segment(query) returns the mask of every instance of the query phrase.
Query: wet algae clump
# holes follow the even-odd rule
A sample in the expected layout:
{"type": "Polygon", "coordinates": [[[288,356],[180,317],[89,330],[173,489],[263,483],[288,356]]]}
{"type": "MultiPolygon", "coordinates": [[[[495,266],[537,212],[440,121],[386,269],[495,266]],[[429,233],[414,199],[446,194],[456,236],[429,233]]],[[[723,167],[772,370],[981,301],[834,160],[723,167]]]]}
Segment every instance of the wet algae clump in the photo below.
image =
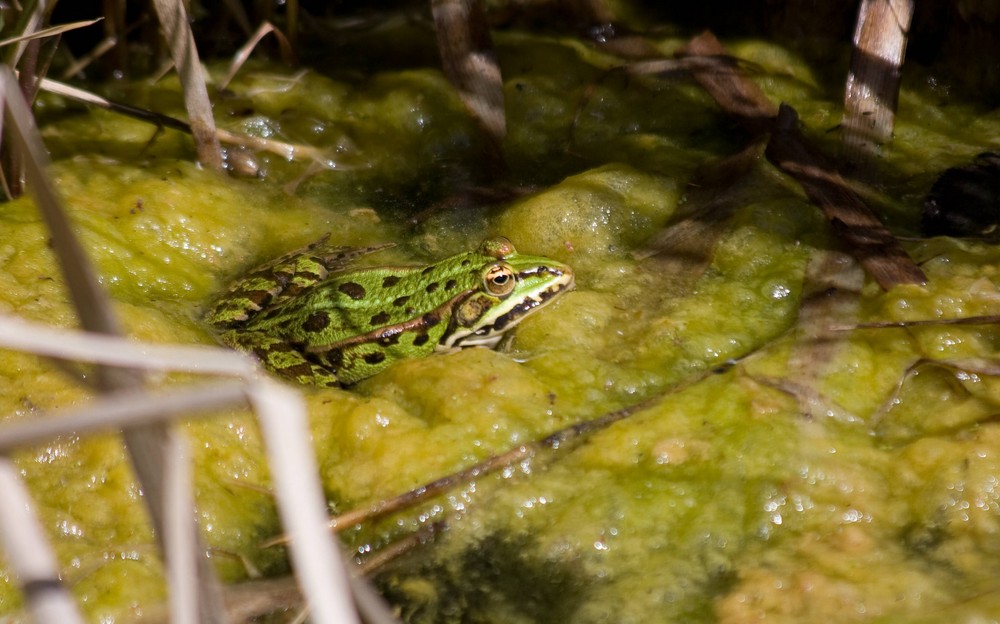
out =
{"type": "MultiPolygon", "coordinates": [[[[651,76],[619,81],[606,73],[620,61],[570,39],[509,32],[496,37],[504,77],[510,133],[503,147],[516,190],[502,206],[474,203],[458,212],[437,201],[483,181],[484,140],[437,68],[384,69],[362,79],[333,68],[288,76],[284,68],[260,64],[245,69],[217,104],[216,117],[230,129],[316,146],[330,167],[305,176],[306,163],[262,155],[266,175],[258,180],[223,178],[196,167],[187,140],[169,133],[147,146],[150,130],[137,122],[42,101],[42,131],[55,159],[53,176],[130,336],[156,343],[213,343],[201,317],[206,304],[248,268],[331,233],[331,242],[354,245],[398,242],[377,259],[388,264],[426,263],[474,247],[489,236],[507,235],[521,252],[553,257],[575,268],[577,289],[521,325],[504,352],[475,349],[403,362],[348,389],[306,389],[315,448],[330,505],[338,512],[391,496],[576,423],[659,396],[627,419],[453,491],[416,510],[351,529],[343,539],[360,556],[436,522],[436,539],[378,570],[374,580],[409,622],[450,622],[853,621],[947,621],[998,613],[996,532],[1000,530],[996,410],[1000,396],[992,367],[1000,337],[992,324],[844,330],[818,337],[813,313],[836,324],[992,315],[999,297],[1000,255],[990,243],[943,238],[907,241],[907,249],[928,275],[929,283],[881,292],[841,249],[818,211],[764,160],[751,158],[724,176],[704,176],[743,146],[707,95],[691,82],[651,76]],[[682,245],[656,246],[662,231],[682,225],[700,230],[682,245]]],[[[161,564],[119,441],[109,437],[65,437],[15,454],[71,588],[91,621],[126,621],[165,600],[161,564]]],[[[279,530],[258,430],[248,413],[230,412],[181,426],[194,450],[199,521],[219,570],[228,581],[288,572],[283,550],[258,548],[279,530]]],[[[939,171],[971,159],[997,131],[1000,118],[954,102],[946,116],[920,84],[904,84],[896,140],[883,151],[876,208],[901,232],[916,232],[921,200],[939,171]]],[[[34,207],[22,198],[5,206],[0,248],[2,304],[9,314],[66,327],[75,324],[34,207]]],[[[757,80],[772,99],[795,105],[808,129],[832,128],[840,110],[807,61],[778,46],[746,41],[733,49],[758,69],[757,80]]],[[[87,394],[39,357],[4,352],[0,361],[4,419],[9,422],[84,403],[87,394]]],[[[169,80],[155,87],[125,82],[108,88],[131,100],[180,104],[169,80]]],[[[17,615],[22,605],[15,580],[0,570],[0,613],[17,615]]],[[[155,380],[166,387],[188,381],[179,374],[155,380]]],[[[682,42],[666,39],[655,43],[668,54],[682,42]]]]}

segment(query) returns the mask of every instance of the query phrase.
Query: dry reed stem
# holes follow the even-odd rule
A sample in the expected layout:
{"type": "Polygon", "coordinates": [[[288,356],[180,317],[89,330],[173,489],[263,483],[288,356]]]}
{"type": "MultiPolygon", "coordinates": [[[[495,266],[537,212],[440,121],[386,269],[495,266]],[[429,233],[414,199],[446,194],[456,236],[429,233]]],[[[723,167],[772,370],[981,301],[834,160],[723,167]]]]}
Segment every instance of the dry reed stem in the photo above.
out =
{"type": "Polygon", "coordinates": [[[55,26],[51,26],[37,31],[6,39],[0,41],[0,48],[18,42],[44,38],[61,34],[73,30],[86,27],[99,22],[104,18],[98,18],[91,20],[79,21],[55,26]]]}
{"type": "MultiPolygon", "coordinates": [[[[250,403],[261,425],[280,514],[285,528],[294,539],[290,549],[298,581],[308,599],[316,622],[357,622],[347,577],[332,537],[326,530],[326,508],[311,447],[305,405],[300,394],[274,381],[262,380],[250,385],[244,381],[173,390],[161,395],[138,392],[121,393],[97,400],[64,416],[51,415],[0,426],[0,453],[49,440],[56,436],[74,433],[78,435],[127,427],[133,428],[173,420],[178,415],[202,415],[227,406],[250,403]]],[[[163,505],[167,511],[163,531],[170,544],[182,546],[197,542],[196,535],[187,533],[192,506],[180,507],[177,500],[190,498],[190,491],[181,491],[177,478],[178,449],[174,447],[165,454],[168,459],[164,491],[171,492],[163,505]]],[[[190,569],[198,560],[194,556],[200,549],[168,556],[170,579],[185,579],[180,586],[191,585],[190,569]]],[[[190,613],[192,597],[171,584],[173,613],[190,613]]],[[[182,614],[176,622],[188,622],[182,614]]],[[[190,488],[190,479],[184,478],[186,488],[190,488]]]]}
{"type": "Polygon", "coordinates": [[[182,0],[154,0],[153,3],[165,35],[176,68],[180,77],[191,130],[195,141],[199,162],[208,169],[223,170],[222,150],[215,133],[215,123],[209,98],[204,72],[201,65],[193,35],[182,0]]]}
{"type": "Polygon", "coordinates": [[[88,362],[107,366],[160,371],[176,371],[208,375],[219,375],[248,378],[263,374],[253,358],[232,350],[199,345],[142,344],[123,337],[51,327],[26,321],[20,318],[0,315],[0,346],[41,356],[76,362],[88,362]]]}
{"type": "Polygon", "coordinates": [[[914,0],[861,0],[853,40],[852,59],[845,86],[842,138],[846,158],[855,164],[860,164],[874,156],[879,145],[890,140],[893,132],[903,60],[905,53],[908,33],[914,10],[914,0]]]}
{"type": "Polygon", "coordinates": [[[196,508],[192,488],[192,475],[190,451],[187,442],[179,436],[175,435],[169,438],[165,451],[163,506],[165,510],[163,543],[169,545],[170,553],[167,580],[169,590],[170,620],[175,624],[185,624],[199,621],[199,582],[198,563],[200,548],[197,525],[190,519],[196,508]]]}
{"type": "MultiPolygon", "coordinates": [[[[193,131],[188,123],[170,116],[112,101],[90,92],[52,79],[44,78],[40,82],[40,88],[48,92],[101,108],[161,127],[165,127],[188,133],[193,131]]],[[[220,142],[273,153],[289,160],[306,159],[319,170],[340,170],[348,168],[334,159],[328,151],[306,145],[290,143],[257,137],[216,128],[214,133],[220,142]]]]}
{"type": "Polygon", "coordinates": [[[502,76],[491,38],[485,14],[477,0],[432,0],[431,5],[438,45],[444,73],[477,123],[485,132],[490,141],[491,151],[489,165],[494,176],[502,175],[507,169],[502,152],[502,144],[506,134],[506,123],[502,76]]]}
{"type": "Polygon", "coordinates": [[[283,525],[292,539],[289,550],[299,584],[308,600],[315,621],[332,624],[352,624],[360,621],[350,598],[350,585],[341,555],[332,535],[326,531],[326,504],[318,478],[318,469],[312,449],[305,404],[302,394],[267,378],[247,388],[247,397],[259,420],[268,455],[275,495],[283,525]]]}
{"type": "Polygon", "coordinates": [[[0,491],[3,495],[0,499],[0,546],[17,582],[20,586],[32,618],[40,624],[80,624],[84,622],[69,591],[60,580],[58,563],[41,526],[33,511],[33,503],[19,476],[19,471],[8,458],[2,457],[0,461],[0,491]]]}
{"type": "MultiPolygon", "coordinates": [[[[9,67],[0,67],[0,95],[6,105],[7,118],[11,121],[6,127],[16,151],[23,156],[26,180],[50,233],[53,248],[75,309],[83,327],[94,332],[117,335],[121,333],[107,297],[99,285],[88,259],[74,233],[52,182],[48,175],[49,160],[27,105],[23,98],[13,73],[9,67]]],[[[162,506],[164,448],[171,434],[161,425],[147,425],[142,427],[131,427],[122,431],[126,446],[138,479],[146,495],[145,500],[158,536],[164,535],[164,510],[162,506]]],[[[217,581],[206,557],[201,556],[198,561],[198,597],[202,622],[222,622],[223,607],[217,581]]],[[[120,368],[99,367],[97,376],[100,389],[107,392],[140,387],[142,383],[141,375],[136,371],[120,368]]],[[[164,545],[168,567],[171,553],[164,545]]],[[[195,521],[193,510],[188,519],[193,525],[195,521]]]]}
{"type": "MultiPolygon", "coordinates": [[[[0,453],[40,443],[73,431],[77,435],[115,429],[166,423],[177,415],[205,415],[228,406],[243,404],[250,398],[264,430],[277,491],[276,497],[286,530],[299,536],[299,545],[293,546],[292,553],[297,562],[298,579],[314,610],[318,622],[352,621],[343,619],[344,613],[353,609],[337,554],[327,561],[319,561],[336,550],[326,528],[326,510],[309,441],[306,411],[300,395],[269,380],[260,380],[249,390],[247,384],[260,374],[252,359],[227,349],[163,345],[144,345],[118,338],[42,327],[0,316],[0,345],[52,357],[161,370],[178,370],[239,376],[239,380],[153,394],[143,391],[120,392],[95,401],[64,416],[50,415],[0,426],[0,453]],[[269,432],[282,429],[279,437],[269,432]],[[306,518],[312,508],[313,518],[306,518]],[[298,484],[290,489],[288,483],[298,484]]],[[[183,565],[188,555],[176,554],[183,565]]],[[[172,503],[165,509],[177,509],[172,503]]],[[[167,475],[175,469],[168,466],[167,475]]]]}
{"type": "Polygon", "coordinates": [[[217,87],[218,91],[226,88],[244,64],[264,36],[273,33],[278,42],[283,62],[292,63],[293,53],[289,40],[279,29],[269,22],[264,21],[249,39],[235,54],[229,70],[226,75],[217,87]]]}

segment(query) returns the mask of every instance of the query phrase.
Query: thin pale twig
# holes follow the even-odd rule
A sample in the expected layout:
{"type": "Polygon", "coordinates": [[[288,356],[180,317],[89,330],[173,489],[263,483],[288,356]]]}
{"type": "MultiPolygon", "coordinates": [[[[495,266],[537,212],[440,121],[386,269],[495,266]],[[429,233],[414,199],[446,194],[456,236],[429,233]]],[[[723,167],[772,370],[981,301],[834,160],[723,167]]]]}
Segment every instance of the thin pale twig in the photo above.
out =
{"type": "Polygon", "coordinates": [[[19,448],[46,443],[56,437],[72,433],[81,435],[168,422],[180,413],[191,415],[208,414],[243,401],[245,382],[228,381],[181,389],[173,389],[165,393],[152,393],[145,391],[123,391],[97,399],[84,406],[62,414],[22,420],[11,421],[0,427],[0,453],[9,453],[19,448]]]}
{"type": "Polygon", "coordinates": [[[439,521],[424,526],[419,530],[396,541],[367,557],[359,566],[360,572],[366,576],[370,576],[392,561],[426,543],[434,539],[435,535],[445,529],[447,525],[444,521],[439,521]]]}
{"type": "Polygon", "coordinates": [[[46,357],[77,362],[87,362],[118,367],[151,370],[165,370],[249,378],[259,373],[260,369],[251,358],[233,350],[206,346],[141,344],[119,336],[56,328],[28,322],[19,318],[0,315],[0,346],[46,357]]]}
{"type": "MultiPolygon", "coordinates": [[[[45,78],[40,81],[41,88],[48,92],[128,116],[153,125],[166,127],[188,133],[192,132],[190,125],[186,122],[171,116],[113,101],[79,88],[54,80],[45,78]]],[[[344,165],[335,161],[328,152],[311,146],[261,138],[217,128],[214,133],[221,142],[274,153],[288,160],[299,158],[306,158],[321,169],[345,169],[344,165]]]]}
{"type": "Polygon", "coordinates": [[[123,40],[132,32],[146,23],[149,19],[149,15],[145,13],[141,17],[126,28],[120,35],[116,34],[107,34],[97,45],[84,55],[72,63],[62,72],[61,77],[67,79],[78,74],[96,60],[115,48],[119,42],[123,40]]]}
{"type": "Polygon", "coordinates": [[[348,624],[360,621],[351,599],[349,581],[333,537],[326,529],[326,514],[325,499],[317,476],[319,471],[313,453],[309,431],[306,406],[300,393],[270,380],[263,380],[248,389],[248,398],[258,418],[265,443],[276,497],[283,526],[292,538],[289,549],[299,583],[317,622],[340,622],[348,624]]]}
{"type": "Polygon", "coordinates": [[[183,624],[199,621],[198,555],[200,548],[196,524],[192,520],[195,510],[192,488],[191,458],[187,442],[184,438],[174,435],[169,438],[164,454],[164,497],[163,506],[165,510],[163,543],[167,550],[166,559],[169,563],[167,574],[171,621],[175,624],[183,624]]]}
{"type": "Polygon", "coordinates": [[[932,326],[953,325],[983,325],[1000,323],[1000,315],[984,315],[967,317],[943,319],[926,319],[891,321],[877,321],[862,323],[837,325],[829,328],[834,331],[850,331],[864,329],[898,328],[932,326]]]}
{"type": "MultiPolygon", "coordinates": [[[[243,382],[232,382],[156,395],[143,392],[121,393],[97,400],[64,416],[53,415],[0,426],[0,453],[47,441],[71,431],[77,435],[125,427],[136,428],[165,422],[182,413],[186,416],[210,413],[225,406],[244,403],[249,399],[263,430],[278,504],[284,527],[297,539],[290,549],[298,579],[319,622],[357,622],[343,566],[332,537],[326,530],[325,504],[310,443],[305,404],[298,392],[274,382],[263,380],[249,387],[243,382]]],[[[185,568],[186,556],[179,563],[185,568]]]]}

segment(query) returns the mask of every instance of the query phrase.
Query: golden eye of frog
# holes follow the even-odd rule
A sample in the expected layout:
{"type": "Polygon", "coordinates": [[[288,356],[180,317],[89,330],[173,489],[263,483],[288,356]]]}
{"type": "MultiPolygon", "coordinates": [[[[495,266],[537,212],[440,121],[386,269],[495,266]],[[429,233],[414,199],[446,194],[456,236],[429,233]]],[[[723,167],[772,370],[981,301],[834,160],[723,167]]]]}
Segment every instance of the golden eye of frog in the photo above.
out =
{"type": "Polygon", "coordinates": [[[222,343],[255,355],[273,372],[301,383],[331,386],[353,383],[376,374],[397,361],[470,346],[494,347],[505,333],[526,316],[542,308],[575,284],[571,268],[552,259],[518,254],[508,239],[495,238],[484,241],[477,250],[457,255],[427,266],[400,267],[396,266],[358,267],[356,259],[389,246],[356,249],[328,246],[325,239],[256,268],[231,286],[229,292],[215,303],[206,320],[219,330],[222,343]]]}

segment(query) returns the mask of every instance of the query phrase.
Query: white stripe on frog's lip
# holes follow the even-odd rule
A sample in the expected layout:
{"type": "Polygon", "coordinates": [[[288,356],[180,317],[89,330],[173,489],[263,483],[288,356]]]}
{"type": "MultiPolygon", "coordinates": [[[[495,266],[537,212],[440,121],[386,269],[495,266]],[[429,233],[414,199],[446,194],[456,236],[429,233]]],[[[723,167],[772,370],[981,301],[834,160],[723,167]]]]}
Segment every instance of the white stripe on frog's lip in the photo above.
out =
{"type": "Polygon", "coordinates": [[[532,295],[524,297],[507,311],[496,318],[493,323],[482,327],[473,332],[466,329],[449,328],[449,332],[442,336],[436,349],[440,352],[447,352],[462,348],[476,346],[495,347],[505,332],[517,325],[529,312],[546,305],[560,293],[575,286],[575,278],[572,272],[567,273],[559,269],[543,266],[539,266],[518,273],[518,279],[542,272],[549,273],[566,280],[556,282],[547,288],[532,295]]]}

